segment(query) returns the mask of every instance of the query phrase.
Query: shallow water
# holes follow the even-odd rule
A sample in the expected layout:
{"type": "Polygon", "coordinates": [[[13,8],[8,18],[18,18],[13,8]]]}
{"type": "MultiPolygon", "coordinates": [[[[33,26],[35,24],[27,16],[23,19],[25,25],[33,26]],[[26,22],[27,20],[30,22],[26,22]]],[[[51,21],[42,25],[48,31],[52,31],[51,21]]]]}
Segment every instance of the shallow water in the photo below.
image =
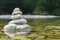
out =
{"type": "MultiPolygon", "coordinates": [[[[26,40],[60,40],[60,30],[56,29],[50,29],[45,27],[48,26],[60,26],[60,18],[56,18],[52,19],[27,19],[28,21],[27,25],[28,24],[31,26],[32,30],[29,34],[25,35],[16,35],[16,37],[14,37],[14,39],[11,40],[16,40],[15,38],[24,38],[26,40]]],[[[4,34],[3,29],[5,25],[7,25],[10,20],[4,19],[0,19],[0,40],[10,40],[12,39],[11,38],[4,34]]]]}

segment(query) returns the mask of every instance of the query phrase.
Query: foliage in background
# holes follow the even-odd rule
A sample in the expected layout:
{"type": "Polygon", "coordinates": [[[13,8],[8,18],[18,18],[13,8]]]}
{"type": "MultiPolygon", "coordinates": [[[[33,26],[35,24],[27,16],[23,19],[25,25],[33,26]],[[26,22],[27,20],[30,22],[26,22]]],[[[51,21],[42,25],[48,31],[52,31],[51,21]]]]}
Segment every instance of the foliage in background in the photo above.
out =
{"type": "Polygon", "coordinates": [[[40,14],[49,15],[47,14],[54,15],[60,15],[60,0],[0,0],[0,14],[11,14],[12,11],[15,7],[19,7],[23,13],[24,14],[40,14]]]}
{"type": "Polygon", "coordinates": [[[10,14],[15,7],[18,7],[22,10],[20,11],[24,11],[22,12],[26,14],[27,13],[32,13],[34,11],[37,0],[9,0],[11,1],[7,0],[0,0],[0,8],[1,12],[0,10],[1,14],[8,14],[9,13],[10,14]]]}
{"type": "Polygon", "coordinates": [[[39,0],[37,4],[36,10],[34,11],[38,11],[39,13],[39,11],[45,13],[47,13],[51,15],[60,15],[60,0],[39,0]]]}

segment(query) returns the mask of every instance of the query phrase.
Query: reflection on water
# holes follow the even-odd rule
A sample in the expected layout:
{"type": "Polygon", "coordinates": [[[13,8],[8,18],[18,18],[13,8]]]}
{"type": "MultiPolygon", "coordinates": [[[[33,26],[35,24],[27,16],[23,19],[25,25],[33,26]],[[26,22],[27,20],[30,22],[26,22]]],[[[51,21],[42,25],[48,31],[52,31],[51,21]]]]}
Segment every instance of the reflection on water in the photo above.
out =
{"type": "MultiPolygon", "coordinates": [[[[29,24],[31,26],[32,30],[30,33],[24,36],[25,35],[15,35],[17,36],[13,38],[24,38],[26,40],[60,40],[60,30],[54,29],[50,29],[45,27],[48,26],[60,26],[60,19],[59,18],[55,18],[53,19],[28,19],[28,23],[26,24],[29,24]]],[[[11,38],[4,34],[3,29],[3,27],[7,24],[9,24],[7,23],[11,20],[4,19],[0,19],[0,40],[11,40],[11,39],[11,38]]],[[[18,40],[16,39],[12,39],[13,40],[18,40]]]]}
{"type": "MultiPolygon", "coordinates": [[[[30,19],[28,18],[35,19],[39,19],[50,18],[55,18],[60,17],[60,16],[48,15],[22,15],[24,19],[25,18],[30,19]]],[[[0,15],[0,18],[7,19],[12,19],[10,17],[12,16],[10,15],[0,15]]]]}

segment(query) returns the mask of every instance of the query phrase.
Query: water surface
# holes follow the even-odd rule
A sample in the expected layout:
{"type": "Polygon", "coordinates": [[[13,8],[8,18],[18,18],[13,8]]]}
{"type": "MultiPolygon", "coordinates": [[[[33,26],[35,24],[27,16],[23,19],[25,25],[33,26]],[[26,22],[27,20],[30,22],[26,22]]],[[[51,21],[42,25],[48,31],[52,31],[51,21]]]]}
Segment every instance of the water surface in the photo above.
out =
{"type": "MultiPolygon", "coordinates": [[[[23,37],[27,40],[60,40],[60,30],[54,29],[53,29],[49,30],[51,29],[47,30],[48,28],[45,29],[46,26],[60,26],[60,18],[55,18],[53,19],[27,19],[28,21],[27,25],[28,24],[31,26],[32,30],[30,33],[25,36],[20,36],[22,35],[18,36],[15,37],[19,38],[17,37],[23,37]]],[[[4,19],[0,19],[0,40],[11,40],[11,38],[4,34],[3,30],[4,26],[8,24],[9,20],[10,22],[11,20],[4,19]]],[[[14,40],[15,40],[15,39],[14,38],[14,40]]]]}

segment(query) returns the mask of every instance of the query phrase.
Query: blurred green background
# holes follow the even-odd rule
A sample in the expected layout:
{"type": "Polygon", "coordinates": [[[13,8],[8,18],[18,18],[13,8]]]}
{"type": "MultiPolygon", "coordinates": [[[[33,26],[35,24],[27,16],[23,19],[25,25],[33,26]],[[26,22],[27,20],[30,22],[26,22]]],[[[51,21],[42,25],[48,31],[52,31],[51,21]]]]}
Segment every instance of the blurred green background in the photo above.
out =
{"type": "Polygon", "coordinates": [[[24,14],[30,14],[34,15],[32,14],[43,15],[56,15],[60,16],[60,0],[0,0],[0,15],[6,14],[4,15],[9,14],[11,14],[12,10],[16,7],[19,7],[23,13],[24,14]]]}
{"type": "MultiPolygon", "coordinates": [[[[10,15],[15,7],[19,7],[23,13],[23,14],[32,15],[53,15],[60,16],[60,0],[0,0],[0,15],[10,15]]],[[[60,40],[60,29],[56,30],[58,29],[51,29],[51,31],[48,27],[47,29],[46,26],[59,26],[60,28],[60,18],[54,18],[50,19],[27,19],[28,21],[27,25],[28,24],[31,26],[32,30],[29,34],[26,35],[26,37],[27,39],[25,40],[60,40]]],[[[10,37],[9,37],[5,34],[4,33],[3,29],[5,25],[7,25],[9,21],[12,21],[9,19],[0,19],[0,40],[11,40],[10,37]]],[[[21,35],[21,37],[22,37],[22,36],[21,35]]]]}

